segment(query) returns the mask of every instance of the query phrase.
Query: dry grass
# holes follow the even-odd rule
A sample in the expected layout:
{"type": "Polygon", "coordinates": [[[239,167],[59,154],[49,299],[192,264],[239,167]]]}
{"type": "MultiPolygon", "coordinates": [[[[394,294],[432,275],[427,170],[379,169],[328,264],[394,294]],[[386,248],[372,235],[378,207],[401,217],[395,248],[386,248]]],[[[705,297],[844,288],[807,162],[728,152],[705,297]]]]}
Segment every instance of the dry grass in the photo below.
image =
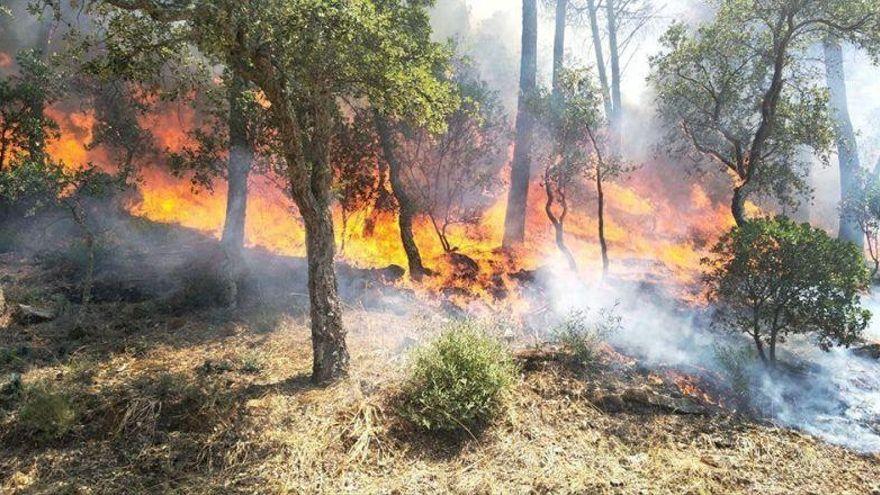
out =
{"type": "Polygon", "coordinates": [[[232,317],[221,312],[133,319],[131,310],[110,304],[96,309],[94,326],[75,347],[66,343],[66,332],[55,323],[0,330],[0,346],[12,347],[27,343],[32,349],[27,365],[19,367],[25,384],[50,382],[67,390],[78,410],[78,425],[61,440],[38,441],[16,427],[15,410],[0,411],[0,493],[152,494],[157,493],[474,493],[705,494],[728,493],[781,494],[865,494],[880,489],[878,458],[861,456],[797,433],[742,421],[725,415],[687,416],[652,411],[607,413],[593,405],[599,389],[606,388],[617,367],[582,376],[552,362],[526,373],[517,387],[511,412],[476,440],[427,437],[410,429],[396,414],[393,399],[402,380],[406,349],[428,338],[434,316],[404,317],[349,307],[346,312],[353,358],[352,378],[324,389],[311,386],[309,334],[304,315],[260,312],[232,317]]]}

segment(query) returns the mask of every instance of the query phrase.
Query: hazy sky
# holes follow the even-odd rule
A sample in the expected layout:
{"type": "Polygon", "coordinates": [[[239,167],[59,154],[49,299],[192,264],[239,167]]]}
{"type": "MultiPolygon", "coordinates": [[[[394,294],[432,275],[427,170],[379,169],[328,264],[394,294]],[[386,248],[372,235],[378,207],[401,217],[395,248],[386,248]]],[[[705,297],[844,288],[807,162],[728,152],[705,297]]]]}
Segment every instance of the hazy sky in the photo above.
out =
{"type": "MultiPolygon", "coordinates": [[[[854,125],[857,130],[862,147],[870,162],[865,166],[872,166],[878,154],[872,150],[880,150],[880,69],[870,63],[867,57],[848,47],[845,52],[845,64],[849,105],[854,125]]],[[[645,81],[648,71],[648,57],[658,51],[657,39],[672,20],[693,20],[698,17],[701,0],[660,0],[660,16],[649,30],[626,62],[623,92],[630,105],[650,104],[650,98],[645,81]]],[[[500,11],[513,20],[510,24],[518,29],[522,0],[468,0],[474,25],[500,11]]],[[[552,48],[553,21],[551,15],[539,15],[539,64],[543,72],[542,77],[549,78],[552,48]]],[[[567,33],[567,59],[575,61],[585,60],[592,63],[588,33],[584,28],[570,29],[567,33]]],[[[498,34],[506,38],[513,51],[519,53],[519,32],[498,34]]]]}

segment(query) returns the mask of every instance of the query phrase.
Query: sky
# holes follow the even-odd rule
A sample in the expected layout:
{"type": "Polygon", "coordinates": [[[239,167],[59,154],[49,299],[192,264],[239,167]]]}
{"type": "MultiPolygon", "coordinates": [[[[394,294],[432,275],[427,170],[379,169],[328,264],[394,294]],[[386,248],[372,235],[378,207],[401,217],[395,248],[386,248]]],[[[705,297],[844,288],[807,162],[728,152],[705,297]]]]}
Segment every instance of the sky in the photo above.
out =
{"type": "MultiPolygon", "coordinates": [[[[844,59],[850,112],[864,155],[863,160],[866,166],[872,166],[880,153],[880,68],[871,64],[869,58],[852,47],[845,47],[844,59]]],[[[672,20],[699,20],[701,0],[659,0],[659,16],[631,55],[625,66],[623,93],[630,106],[649,105],[652,99],[645,79],[649,72],[648,57],[657,52],[659,48],[657,40],[672,20]]],[[[470,8],[473,25],[500,12],[511,17],[511,26],[519,26],[522,2],[518,0],[466,0],[470,8]]],[[[552,15],[539,14],[539,64],[544,80],[549,79],[553,26],[552,15]]],[[[566,59],[575,62],[585,59],[592,63],[587,28],[568,28],[566,59]]],[[[519,32],[504,34],[514,52],[519,53],[519,32]]]]}

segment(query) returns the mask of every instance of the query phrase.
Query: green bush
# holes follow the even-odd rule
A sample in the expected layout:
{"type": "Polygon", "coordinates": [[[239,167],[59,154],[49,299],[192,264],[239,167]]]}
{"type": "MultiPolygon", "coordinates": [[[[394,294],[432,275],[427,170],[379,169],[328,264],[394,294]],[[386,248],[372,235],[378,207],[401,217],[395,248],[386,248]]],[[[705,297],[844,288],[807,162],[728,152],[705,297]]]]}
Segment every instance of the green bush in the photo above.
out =
{"type": "Polygon", "coordinates": [[[747,407],[750,401],[754,378],[752,367],[756,358],[756,353],[752,347],[717,344],[714,348],[715,359],[719,363],[722,373],[731,389],[733,401],[740,407],[747,407]]]}
{"type": "Polygon", "coordinates": [[[712,250],[712,257],[704,260],[709,301],[714,304],[716,324],[744,333],[754,342],[758,356],[765,362],[775,366],[778,345],[793,335],[811,334],[824,351],[834,345],[848,345],[857,342],[870,319],[871,313],[861,307],[861,294],[868,288],[869,278],[862,253],[854,244],[829,237],[827,233],[808,224],[798,224],[783,216],[753,219],[723,235],[712,250]]]}
{"type": "Polygon", "coordinates": [[[402,415],[416,426],[432,432],[473,432],[496,418],[506,407],[509,395],[517,380],[516,366],[504,345],[488,335],[481,326],[472,322],[458,322],[449,326],[438,339],[426,347],[416,350],[411,365],[411,374],[404,387],[402,415]]]}
{"type": "Polygon", "coordinates": [[[44,439],[53,439],[63,437],[76,423],[76,413],[73,403],[68,396],[43,385],[32,385],[25,390],[19,412],[19,421],[26,430],[44,439]]]}
{"type": "Polygon", "coordinates": [[[552,339],[571,359],[577,366],[588,366],[595,362],[598,356],[600,345],[605,338],[619,329],[621,321],[613,307],[599,312],[597,317],[591,320],[585,312],[577,310],[570,313],[551,331],[552,339]]]}

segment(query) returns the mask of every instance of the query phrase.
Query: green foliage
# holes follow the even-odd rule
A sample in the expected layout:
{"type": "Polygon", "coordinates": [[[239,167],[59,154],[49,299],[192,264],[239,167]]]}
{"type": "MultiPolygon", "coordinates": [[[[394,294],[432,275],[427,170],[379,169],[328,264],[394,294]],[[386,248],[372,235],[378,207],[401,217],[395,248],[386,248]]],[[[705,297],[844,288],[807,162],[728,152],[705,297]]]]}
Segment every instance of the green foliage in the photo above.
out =
{"type": "Polygon", "coordinates": [[[21,425],[30,432],[45,440],[60,438],[69,432],[76,424],[77,414],[72,401],[68,396],[47,386],[40,384],[25,387],[22,402],[19,409],[19,420],[21,425]]]}
{"type": "Polygon", "coordinates": [[[751,347],[719,344],[714,347],[714,355],[731,389],[734,402],[741,407],[746,407],[749,403],[754,384],[754,375],[752,370],[756,356],[755,350],[751,347]]]}
{"type": "Polygon", "coordinates": [[[500,343],[488,335],[481,326],[473,322],[462,321],[450,325],[438,339],[426,347],[416,351],[412,361],[409,379],[404,386],[402,415],[418,427],[433,432],[458,432],[465,431],[471,433],[495,419],[504,409],[517,379],[517,371],[508,350],[500,343]]]}
{"type": "Polygon", "coordinates": [[[560,346],[562,351],[569,355],[575,365],[585,367],[592,365],[597,359],[601,343],[610,335],[620,329],[621,317],[612,308],[601,311],[597,318],[591,319],[588,314],[582,311],[574,311],[568,314],[551,332],[553,341],[560,346]]]}
{"type": "Polygon", "coordinates": [[[775,346],[790,334],[814,334],[821,348],[826,349],[835,344],[847,345],[856,341],[872,315],[860,307],[860,293],[867,288],[868,274],[860,251],[852,244],[831,238],[823,231],[806,224],[797,224],[784,217],[753,219],[741,227],[736,227],[722,237],[712,250],[713,258],[704,260],[710,301],[716,305],[716,321],[747,334],[755,341],[758,352],[763,359],[768,359],[763,346],[770,345],[769,360],[775,362],[775,346]]]}
{"type": "Polygon", "coordinates": [[[878,178],[863,171],[859,171],[857,185],[849,196],[844,198],[840,205],[844,215],[856,223],[865,237],[865,243],[870,257],[873,262],[872,276],[876,277],[880,268],[880,182],[878,178]]]}
{"type": "Polygon", "coordinates": [[[652,59],[651,81],[657,93],[659,115],[669,126],[668,142],[673,153],[683,153],[700,163],[710,162],[738,176],[746,193],[769,195],[786,202],[808,187],[803,179],[805,166],[799,150],[809,146],[826,161],[834,133],[827,111],[827,94],[815,64],[806,52],[826,36],[850,40],[870,48],[877,48],[875,28],[880,20],[880,6],[877,2],[840,0],[781,0],[763,4],[747,0],[718,0],[714,20],[692,29],[683,23],[675,23],[662,38],[663,51],[652,59]]]}

